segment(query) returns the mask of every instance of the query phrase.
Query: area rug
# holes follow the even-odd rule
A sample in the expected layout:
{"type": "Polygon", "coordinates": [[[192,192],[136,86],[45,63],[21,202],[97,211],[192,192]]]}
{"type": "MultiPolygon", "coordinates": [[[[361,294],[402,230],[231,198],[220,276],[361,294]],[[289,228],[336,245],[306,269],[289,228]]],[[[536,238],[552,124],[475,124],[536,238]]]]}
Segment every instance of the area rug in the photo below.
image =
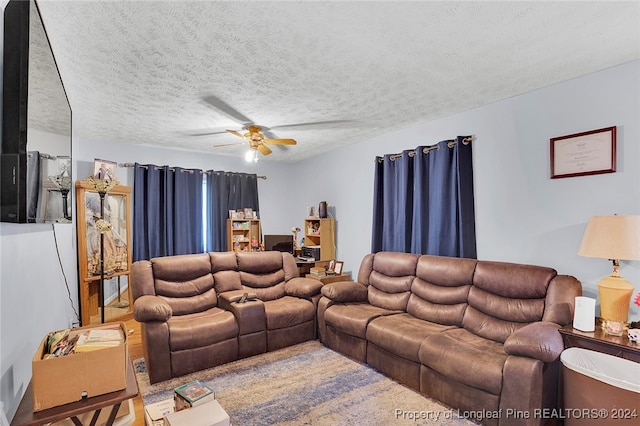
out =
{"type": "Polygon", "coordinates": [[[458,417],[457,412],[398,383],[371,368],[324,347],[318,341],[311,341],[276,351],[240,360],[178,378],[150,385],[143,358],[134,361],[138,384],[144,405],[172,397],[174,388],[193,380],[200,380],[215,391],[215,397],[228,414],[234,426],[259,425],[384,425],[395,424],[459,426],[477,424],[458,417]]]}

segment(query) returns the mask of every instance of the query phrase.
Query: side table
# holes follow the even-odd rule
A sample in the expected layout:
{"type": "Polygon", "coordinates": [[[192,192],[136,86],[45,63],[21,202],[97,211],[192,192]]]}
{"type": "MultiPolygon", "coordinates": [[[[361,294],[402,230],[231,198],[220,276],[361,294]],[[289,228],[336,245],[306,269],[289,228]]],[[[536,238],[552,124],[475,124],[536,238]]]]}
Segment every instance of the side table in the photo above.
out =
{"type": "Polygon", "coordinates": [[[16,413],[11,423],[11,426],[32,426],[46,424],[69,418],[72,420],[75,425],[82,425],[76,416],[84,413],[95,411],[91,424],[94,424],[103,408],[112,407],[109,417],[106,423],[107,426],[112,425],[114,421],[121,403],[138,395],[138,388],[131,360],[129,359],[127,363],[126,380],[126,388],[121,390],[88,398],[67,404],[37,412],[33,412],[33,402],[32,383],[29,384],[19,405],[16,413]]]}
{"type": "Polygon", "coordinates": [[[559,329],[559,331],[563,338],[566,347],[577,347],[591,350],[611,355],[640,363],[640,345],[629,340],[626,334],[622,336],[612,336],[605,333],[603,328],[599,325],[599,321],[596,321],[596,326],[594,332],[585,332],[575,329],[570,324],[559,329]]]}
{"type": "Polygon", "coordinates": [[[334,275],[329,275],[322,277],[317,277],[310,274],[306,274],[305,277],[307,278],[311,278],[316,279],[320,281],[324,284],[327,284],[335,282],[344,281],[351,281],[351,274],[349,273],[344,273],[346,274],[334,275]]]}

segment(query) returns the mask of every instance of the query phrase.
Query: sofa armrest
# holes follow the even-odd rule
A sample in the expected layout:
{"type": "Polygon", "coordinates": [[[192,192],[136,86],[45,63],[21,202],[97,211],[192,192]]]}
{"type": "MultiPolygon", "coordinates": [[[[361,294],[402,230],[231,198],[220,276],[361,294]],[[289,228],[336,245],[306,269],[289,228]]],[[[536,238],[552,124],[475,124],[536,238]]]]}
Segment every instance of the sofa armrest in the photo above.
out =
{"type": "Polygon", "coordinates": [[[163,299],[157,296],[147,295],[143,295],[136,299],[134,303],[134,310],[133,314],[136,321],[141,322],[151,322],[153,321],[166,322],[173,314],[171,306],[163,299]]]}
{"type": "Polygon", "coordinates": [[[314,296],[319,294],[323,284],[321,281],[311,278],[294,278],[286,282],[285,287],[285,291],[287,295],[303,298],[310,298],[314,296]]]}
{"type": "Polygon", "coordinates": [[[321,290],[322,295],[336,302],[366,302],[368,299],[368,294],[367,287],[359,282],[349,281],[343,281],[341,282],[337,282],[324,285],[321,290]]]}
{"type": "Polygon", "coordinates": [[[557,360],[564,348],[563,340],[558,330],[560,325],[550,322],[537,322],[525,326],[517,330],[507,338],[504,344],[504,349],[507,354],[532,358],[548,363],[557,360]]]}

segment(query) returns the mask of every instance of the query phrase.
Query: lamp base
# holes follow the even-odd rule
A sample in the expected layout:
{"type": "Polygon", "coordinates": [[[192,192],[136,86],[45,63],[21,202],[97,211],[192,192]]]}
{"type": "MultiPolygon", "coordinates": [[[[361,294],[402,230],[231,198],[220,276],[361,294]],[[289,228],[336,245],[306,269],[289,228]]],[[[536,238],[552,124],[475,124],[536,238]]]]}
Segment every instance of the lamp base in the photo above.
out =
{"type": "Polygon", "coordinates": [[[616,336],[620,336],[623,334],[624,326],[628,319],[629,306],[634,287],[629,281],[622,277],[618,276],[608,276],[597,282],[600,300],[600,317],[604,320],[603,325],[605,333],[616,336]]]}
{"type": "Polygon", "coordinates": [[[616,336],[622,336],[624,333],[625,323],[618,321],[602,320],[602,327],[607,335],[616,336]]]}

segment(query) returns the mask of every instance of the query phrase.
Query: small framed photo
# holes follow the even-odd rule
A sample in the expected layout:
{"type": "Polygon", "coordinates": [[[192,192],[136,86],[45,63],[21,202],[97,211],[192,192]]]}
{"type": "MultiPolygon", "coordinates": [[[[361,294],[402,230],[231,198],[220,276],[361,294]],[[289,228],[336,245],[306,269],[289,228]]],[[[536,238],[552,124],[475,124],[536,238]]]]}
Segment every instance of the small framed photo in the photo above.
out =
{"type": "Polygon", "coordinates": [[[244,211],[244,218],[247,219],[253,219],[253,212],[251,208],[245,208],[244,211]]]}
{"type": "Polygon", "coordinates": [[[604,128],[550,139],[550,157],[551,179],[609,173],[616,172],[616,126],[604,128]]]}
{"type": "Polygon", "coordinates": [[[116,178],[115,169],[116,171],[117,164],[114,162],[98,159],[94,159],[94,171],[93,176],[97,179],[108,180],[112,180],[116,178]]]}
{"type": "Polygon", "coordinates": [[[338,275],[342,274],[343,268],[343,263],[345,262],[339,261],[335,261],[334,270],[335,274],[338,275]]]}
{"type": "Polygon", "coordinates": [[[327,270],[328,269],[330,271],[334,271],[335,267],[335,260],[330,260],[328,264],[327,270]]]}

